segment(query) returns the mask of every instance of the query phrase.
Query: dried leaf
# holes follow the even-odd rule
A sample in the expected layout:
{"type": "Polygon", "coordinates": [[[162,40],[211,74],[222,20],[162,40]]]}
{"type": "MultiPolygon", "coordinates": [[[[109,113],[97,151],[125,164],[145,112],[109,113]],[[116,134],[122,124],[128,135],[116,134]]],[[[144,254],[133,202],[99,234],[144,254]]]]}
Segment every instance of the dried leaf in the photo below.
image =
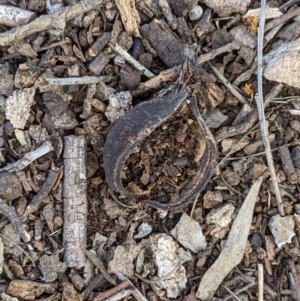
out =
{"type": "Polygon", "coordinates": [[[211,267],[207,270],[202,279],[198,288],[197,297],[202,300],[211,299],[219,286],[231,270],[240,263],[243,257],[250,228],[252,219],[252,216],[257,197],[263,179],[261,176],[254,184],[248,194],[233,224],[224,247],[218,258],[211,267]]]}

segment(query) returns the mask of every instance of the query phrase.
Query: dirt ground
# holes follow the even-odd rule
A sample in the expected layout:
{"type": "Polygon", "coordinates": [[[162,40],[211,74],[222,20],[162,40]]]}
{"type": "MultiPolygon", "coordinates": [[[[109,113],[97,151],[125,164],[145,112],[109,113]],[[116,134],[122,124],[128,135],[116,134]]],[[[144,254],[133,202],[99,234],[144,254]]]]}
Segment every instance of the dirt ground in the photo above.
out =
{"type": "Polygon", "coordinates": [[[141,0],[83,0],[0,0],[0,288],[1,300],[13,301],[20,300],[133,300],[142,301],[171,300],[259,300],[300,300],[300,206],[299,202],[300,166],[300,99],[299,88],[300,14],[299,1],[277,1],[141,0]]]}

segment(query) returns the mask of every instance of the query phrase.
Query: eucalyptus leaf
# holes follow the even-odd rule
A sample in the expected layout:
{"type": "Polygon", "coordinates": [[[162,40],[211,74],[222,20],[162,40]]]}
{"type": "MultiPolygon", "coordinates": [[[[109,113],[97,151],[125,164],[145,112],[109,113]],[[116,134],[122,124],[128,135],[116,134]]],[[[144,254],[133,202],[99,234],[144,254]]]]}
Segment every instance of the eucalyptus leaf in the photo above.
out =
{"type": "Polygon", "coordinates": [[[233,223],[225,245],[218,258],[211,267],[207,270],[202,279],[198,288],[197,297],[201,300],[211,299],[221,283],[231,270],[239,264],[243,257],[245,250],[251,224],[254,208],[262,181],[262,177],[260,177],[253,185],[233,223]]]}

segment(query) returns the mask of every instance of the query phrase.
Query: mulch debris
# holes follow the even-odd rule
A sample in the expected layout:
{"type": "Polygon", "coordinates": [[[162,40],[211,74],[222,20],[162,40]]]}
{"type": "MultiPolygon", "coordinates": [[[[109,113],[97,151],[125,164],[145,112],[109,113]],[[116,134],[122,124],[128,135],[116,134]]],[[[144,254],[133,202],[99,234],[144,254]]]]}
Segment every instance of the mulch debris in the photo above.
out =
{"type": "Polygon", "coordinates": [[[0,0],[0,300],[80,301],[123,300],[151,301],[162,300],[259,300],[300,300],[300,205],[298,201],[300,178],[300,97],[298,89],[300,85],[300,1],[261,1],[133,0],[0,0]],[[260,107],[264,107],[265,120],[262,120],[260,107]]]}

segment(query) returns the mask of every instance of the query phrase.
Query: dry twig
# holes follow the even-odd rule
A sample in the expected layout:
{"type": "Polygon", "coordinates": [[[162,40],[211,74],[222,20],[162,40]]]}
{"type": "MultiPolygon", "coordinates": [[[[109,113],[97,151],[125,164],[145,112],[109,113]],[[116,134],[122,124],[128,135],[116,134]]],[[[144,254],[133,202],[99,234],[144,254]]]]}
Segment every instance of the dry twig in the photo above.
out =
{"type": "Polygon", "coordinates": [[[18,232],[19,234],[22,238],[24,242],[26,242],[30,241],[30,237],[29,233],[25,230],[20,220],[17,215],[15,210],[14,207],[9,206],[5,203],[4,203],[2,199],[0,199],[0,211],[4,216],[8,218],[8,219],[18,232]]]}
{"type": "Polygon", "coordinates": [[[32,20],[36,17],[36,13],[22,9],[18,7],[6,5],[0,5],[0,24],[11,27],[15,27],[20,26],[24,24],[26,24],[32,20]]]}
{"type": "Polygon", "coordinates": [[[297,292],[297,300],[299,301],[300,299],[300,278],[298,273],[297,272],[293,259],[290,259],[288,262],[292,275],[294,279],[297,292]]]}
{"type": "Polygon", "coordinates": [[[218,49],[213,49],[212,51],[208,53],[202,54],[198,57],[197,61],[199,65],[207,61],[211,60],[217,56],[225,52],[231,52],[231,51],[240,49],[241,45],[238,42],[234,41],[230,43],[229,43],[222,47],[216,48],[218,49]]]}
{"type": "Polygon", "coordinates": [[[263,266],[261,263],[258,263],[258,301],[263,301],[264,283],[263,266]]]}
{"type": "Polygon", "coordinates": [[[108,273],[104,263],[100,258],[91,252],[85,249],[84,252],[92,263],[99,268],[100,271],[103,276],[107,281],[113,285],[116,285],[116,282],[114,278],[108,273]]]}
{"type": "Polygon", "coordinates": [[[132,92],[131,93],[133,97],[140,95],[152,89],[155,89],[159,88],[162,83],[170,81],[175,81],[179,75],[180,71],[180,67],[176,65],[176,67],[162,71],[162,72],[153,78],[152,78],[146,82],[139,85],[137,89],[132,92]]]}
{"type": "Polygon", "coordinates": [[[209,66],[215,74],[219,79],[228,89],[240,102],[244,104],[248,104],[248,101],[238,92],[224,76],[221,72],[219,72],[209,61],[208,64],[209,66]]]}
{"type": "Polygon", "coordinates": [[[276,176],[276,173],[273,160],[269,138],[268,129],[265,117],[264,109],[263,94],[263,85],[262,81],[263,71],[262,67],[263,65],[263,53],[264,33],[265,17],[266,1],[262,0],[261,4],[260,23],[258,31],[258,67],[257,74],[258,88],[257,105],[259,120],[260,121],[262,137],[266,151],[266,155],[269,169],[271,174],[271,178],[273,183],[279,211],[280,215],[284,217],[284,210],[283,203],[280,192],[276,176]]]}
{"type": "Polygon", "coordinates": [[[50,152],[53,151],[53,147],[50,141],[45,141],[40,147],[35,150],[24,155],[24,157],[14,163],[8,164],[4,167],[0,169],[0,172],[6,171],[11,172],[17,172],[22,170],[30,164],[37,159],[50,152]]]}
{"type": "Polygon", "coordinates": [[[100,295],[93,299],[93,301],[101,301],[108,298],[109,297],[116,294],[121,291],[130,286],[130,284],[129,280],[126,280],[124,281],[112,288],[100,294],[100,295]]]}
{"type": "Polygon", "coordinates": [[[275,27],[281,24],[282,23],[287,21],[296,16],[300,14],[300,7],[299,7],[295,9],[275,19],[274,19],[268,23],[265,27],[264,31],[266,32],[275,27]]]}
{"type": "Polygon", "coordinates": [[[241,301],[240,297],[239,299],[238,297],[235,293],[230,290],[227,286],[223,285],[222,287],[226,289],[230,294],[232,296],[235,298],[239,301],[241,301]]]}
{"type": "Polygon", "coordinates": [[[24,254],[27,256],[32,263],[34,268],[35,266],[36,268],[36,265],[32,257],[21,247],[13,241],[13,240],[6,236],[0,233],[0,237],[2,237],[2,238],[7,240],[11,243],[17,248],[24,254]]]}
{"type": "Polygon", "coordinates": [[[148,301],[144,296],[133,284],[133,283],[122,274],[121,273],[117,273],[117,276],[120,281],[127,281],[125,280],[129,281],[130,284],[133,289],[134,287],[134,293],[135,299],[136,297],[138,301],[148,301]]]}
{"type": "Polygon", "coordinates": [[[139,71],[147,77],[151,79],[151,78],[155,77],[155,75],[145,67],[136,60],[127,52],[120,46],[116,43],[115,46],[109,44],[114,50],[116,52],[122,57],[129,63],[139,71]]]}
{"type": "Polygon", "coordinates": [[[67,85],[84,85],[93,84],[101,82],[106,82],[113,81],[114,79],[114,77],[110,76],[85,76],[81,77],[63,78],[45,78],[46,84],[51,85],[62,85],[60,86],[67,85]]]}
{"type": "Polygon", "coordinates": [[[60,169],[58,168],[54,168],[49,170],[47,178],[43,184],[39,191],[32,199],[30,203],[27,208],[27,212],[30,213],[36,212],[39,208],[43,201],[48,195],[51,191],[59,178],[60,173],[60,169]]]}

